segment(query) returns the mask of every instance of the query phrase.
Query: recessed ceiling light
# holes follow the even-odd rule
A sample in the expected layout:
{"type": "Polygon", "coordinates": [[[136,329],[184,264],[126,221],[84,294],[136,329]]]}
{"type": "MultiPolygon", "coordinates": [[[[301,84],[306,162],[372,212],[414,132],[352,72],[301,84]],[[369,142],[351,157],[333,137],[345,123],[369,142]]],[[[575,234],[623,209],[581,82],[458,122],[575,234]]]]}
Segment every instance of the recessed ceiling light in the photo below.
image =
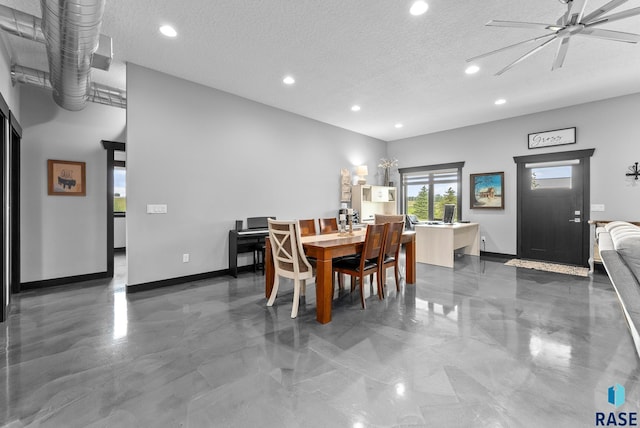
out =
{"type": "Polygon", "coordinates": [[[425,1],[420,0],[414,2],[410,9],[410,13],[415,16],[418,16],[423,14],[427,11],[429,6],[428,5],[425,1]]]}
{"type": "Polygon", "coordinates": [[[175,38],[177,36],[177,32],[172,26],[168,25],[164,25],[159,28],[160,32],[164,35],[171,38],[175,38]]]}
{"type": "Polygon", "coordinates": [[[358,105],[353,105],[351,108],[352,111],[356,112],[361,110],[361,107],[358,105]]]}
{"type": "Polygon", "coordinates": [[[468,74],[473,74],[477,73],[480,69],[479,66],[475,65],[471,65],[465,69],[465,73],[468,74]]]}
{"type": "Polygon", "coordinates": [[[397,123],[394,125],[396,129],[397,127],[398,129],[403,127],[403,124],[401,123],[397,123]]]}
{"type": "Polygon", "coordinates": [[[496,105],[502,105],[506,103],[506,99],[500,98],[502,99],[498,99],[493,103],[496,105]]]}
{"type": "Polygon", "coordinates": [[[293,85],[295,83],[295,79],[291,76],[287,76],[283,78],[283,83],[285,83],[287,85],[293,85]]]}

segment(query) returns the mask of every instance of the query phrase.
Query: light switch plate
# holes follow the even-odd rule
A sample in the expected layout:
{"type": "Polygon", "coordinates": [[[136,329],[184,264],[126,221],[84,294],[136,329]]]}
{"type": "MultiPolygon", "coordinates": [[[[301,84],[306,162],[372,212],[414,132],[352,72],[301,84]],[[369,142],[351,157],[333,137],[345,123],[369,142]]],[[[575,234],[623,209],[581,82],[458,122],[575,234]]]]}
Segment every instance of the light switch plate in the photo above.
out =
{"type": "Polygon", "coordinates": [[[603,204],[591,204],[591,211],[594,212],[604,212],[605,210],[605,205],[603,204]]]}
{"type": "Polygon", "coordinates": [[[166,214],[167,212],[167,205],[165,204],[147,204],[147,213],[150,214],[166,214]]]}

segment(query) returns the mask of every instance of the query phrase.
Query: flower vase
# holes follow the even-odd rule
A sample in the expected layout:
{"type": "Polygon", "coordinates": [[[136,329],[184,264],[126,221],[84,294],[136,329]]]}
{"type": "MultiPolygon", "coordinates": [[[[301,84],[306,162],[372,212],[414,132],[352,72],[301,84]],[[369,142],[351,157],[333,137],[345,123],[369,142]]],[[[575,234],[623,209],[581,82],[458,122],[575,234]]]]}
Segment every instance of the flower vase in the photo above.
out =
{"type": "Polygon", "coordinates": [[[385,168],[384,171],[383,186],[389,186],[390,177],[389,176],[389,168],[385,168]]]}

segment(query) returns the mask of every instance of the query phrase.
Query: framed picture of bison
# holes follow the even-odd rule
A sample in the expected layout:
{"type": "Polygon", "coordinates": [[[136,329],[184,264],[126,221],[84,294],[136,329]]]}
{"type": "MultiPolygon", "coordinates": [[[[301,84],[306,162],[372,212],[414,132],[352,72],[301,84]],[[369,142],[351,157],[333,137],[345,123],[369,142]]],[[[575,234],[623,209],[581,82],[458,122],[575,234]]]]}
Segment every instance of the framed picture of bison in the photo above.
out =
{"type": "Polygon", "coordinates": [[[81,162],[58,160],[48,160],[48,194],[60,196],[86,196],[86,179],[85,162],[81,162]]]}
{"type": "Polygon", "coordinates": [[[470,209],[504,209],[504,172],[492,172],[494,173],[470,174],[470,209]]]}

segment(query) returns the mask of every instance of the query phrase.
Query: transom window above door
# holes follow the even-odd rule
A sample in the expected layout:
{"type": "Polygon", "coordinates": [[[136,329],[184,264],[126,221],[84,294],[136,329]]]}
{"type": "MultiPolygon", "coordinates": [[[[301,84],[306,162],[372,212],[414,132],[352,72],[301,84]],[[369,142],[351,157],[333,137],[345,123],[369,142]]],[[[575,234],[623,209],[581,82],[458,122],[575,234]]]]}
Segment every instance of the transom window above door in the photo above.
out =
{"type": "Polygon", "coordinates": [[[571,189],[573,181],[573,165],[578,164],[580,160],[569,160],[569,161],[534,163],[524,165],[530,172],[529,176],[530,180],[530,186],[531,190],[553,189],[571,189]]]}

